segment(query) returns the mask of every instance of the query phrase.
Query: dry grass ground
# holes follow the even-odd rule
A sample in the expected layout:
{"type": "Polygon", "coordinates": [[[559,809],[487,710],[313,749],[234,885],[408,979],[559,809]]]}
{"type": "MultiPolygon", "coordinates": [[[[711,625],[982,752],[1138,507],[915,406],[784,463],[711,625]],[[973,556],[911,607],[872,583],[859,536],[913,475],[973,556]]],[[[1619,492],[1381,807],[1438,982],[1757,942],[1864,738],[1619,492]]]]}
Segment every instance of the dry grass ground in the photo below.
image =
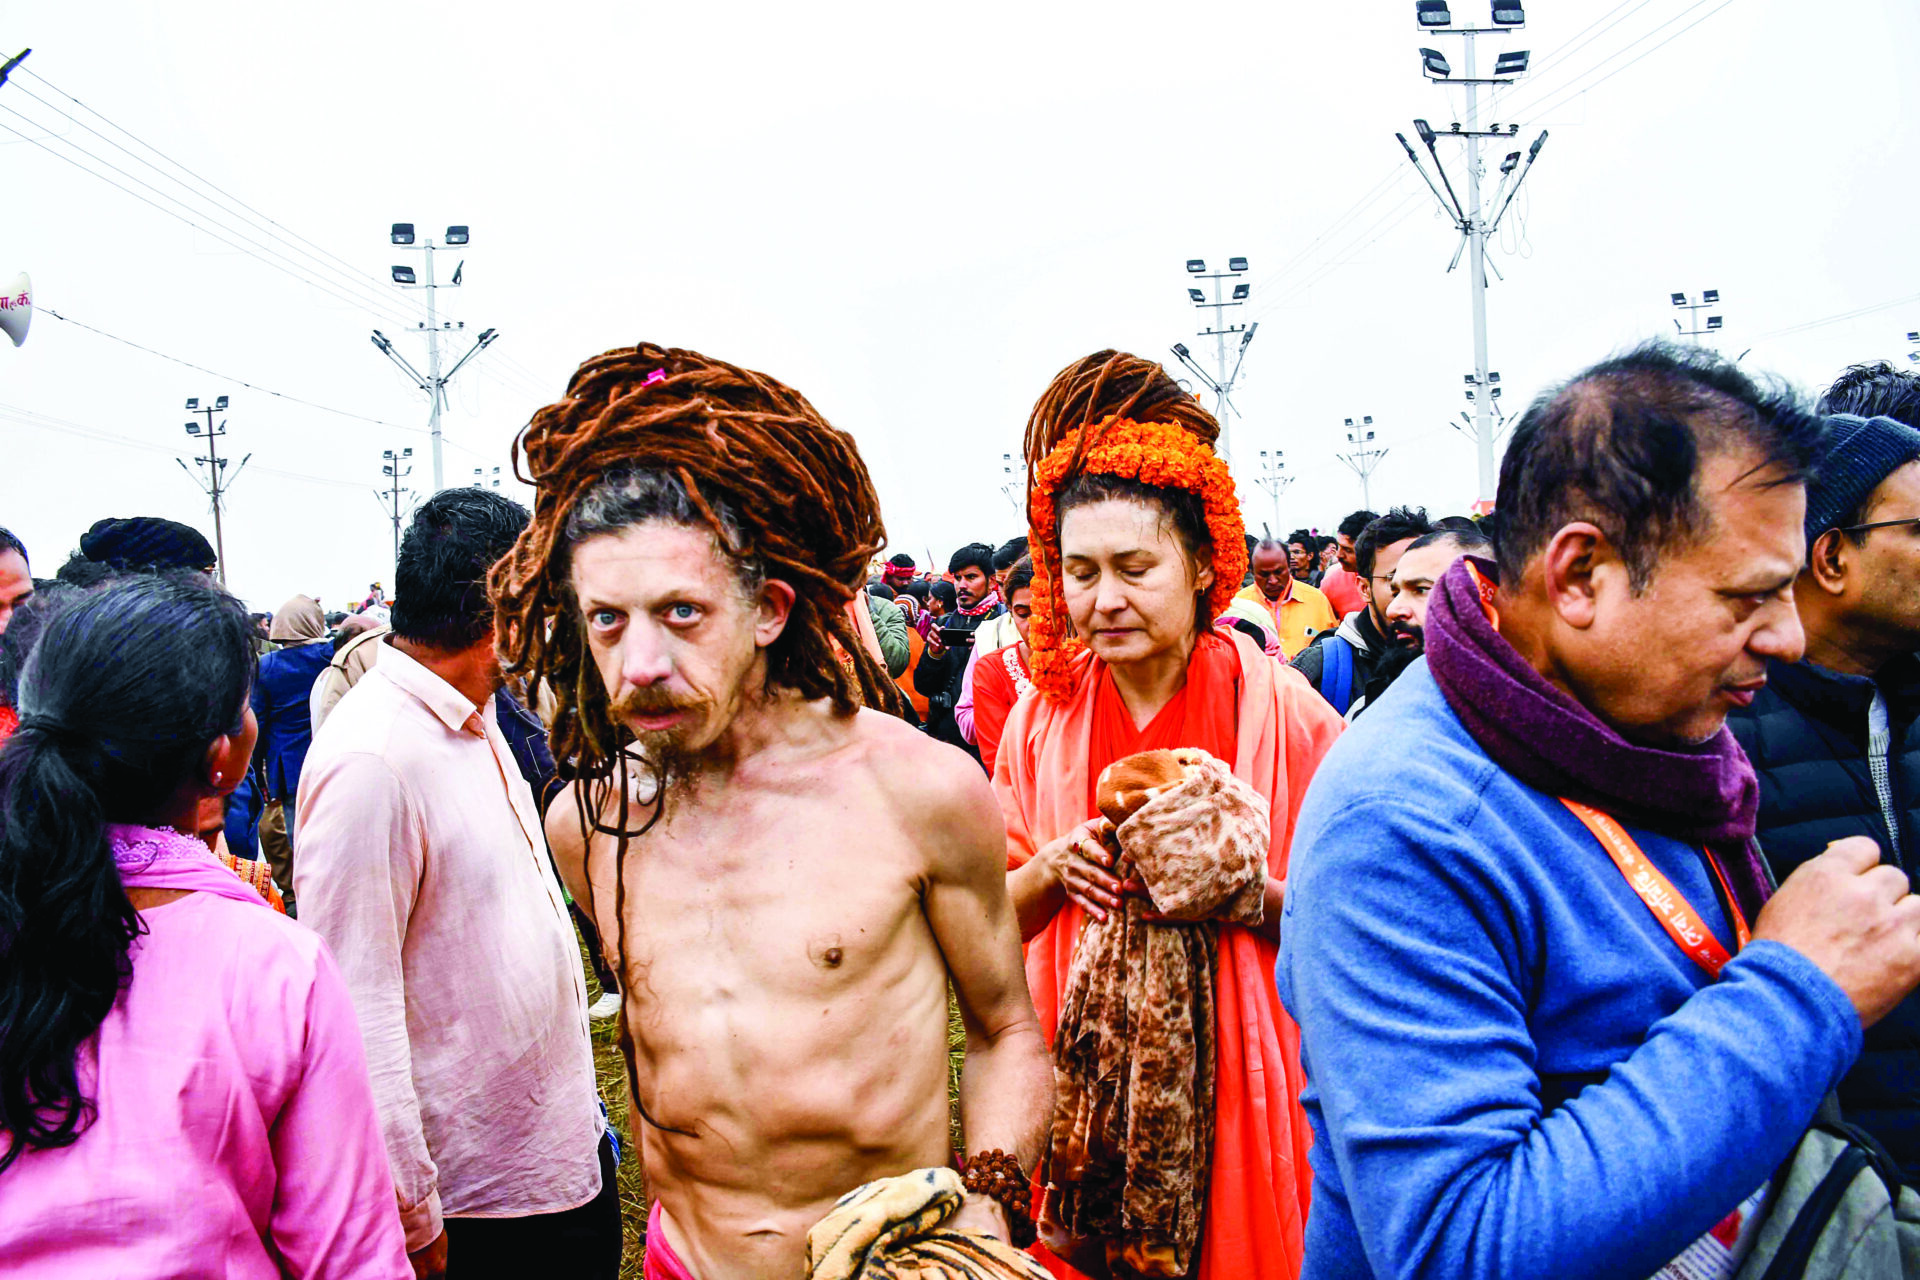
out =
{"type": "MultiPolygon", "coordinates": [[[[624,1240],[621,1280],[640,1280],[643,1269],[646,1221],[649,1207],[646,1186],[629,1117],[626,1069],[618,1044],[618,1020],[608,1020],[591,1026],[598,1087],[620,1140],[622,1157],[618,1178],[624,1240]]],[[[952,1111],[952,1140],[956,1150],[961,1146],[956,1096],[964,1053],[964,1032],[957,1009],[949,1000],[949,1100],[952,1111]]],[[[588,966],[587,982],[590,999],[597,999],[601,991],[588,966]]]]}

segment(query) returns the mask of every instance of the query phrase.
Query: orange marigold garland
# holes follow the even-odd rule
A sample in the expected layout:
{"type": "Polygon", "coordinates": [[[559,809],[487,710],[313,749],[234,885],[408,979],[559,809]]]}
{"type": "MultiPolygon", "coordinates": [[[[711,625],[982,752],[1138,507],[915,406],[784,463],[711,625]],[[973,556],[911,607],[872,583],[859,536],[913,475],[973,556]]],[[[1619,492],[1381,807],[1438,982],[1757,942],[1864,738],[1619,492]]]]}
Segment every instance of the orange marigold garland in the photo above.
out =
{"type": "Polygon", "coordinates": [[[1070,430],[1035,468],[1029,498],[1030,548],[1034,563],[1030,633],[1033,683],[1045,696],[1059,702],[1072,696],[1077,668],[1088,649],[1073,633],[1057,583],[1060,557],[1054,499],[1070,472],[1112,475],[1155,487],[1181,489],[1201,496],[1213,549],[1215,579],[1206,599],[1210,617],[1223,613],[1240,586],[1248,565],[1244,525],[1237,493],[1227,464],[1204,443],[1180,425],[1109,418],[1085,429],[1093,440],[1075,468],[1074,455],[1083,429],[1070,430]]]}

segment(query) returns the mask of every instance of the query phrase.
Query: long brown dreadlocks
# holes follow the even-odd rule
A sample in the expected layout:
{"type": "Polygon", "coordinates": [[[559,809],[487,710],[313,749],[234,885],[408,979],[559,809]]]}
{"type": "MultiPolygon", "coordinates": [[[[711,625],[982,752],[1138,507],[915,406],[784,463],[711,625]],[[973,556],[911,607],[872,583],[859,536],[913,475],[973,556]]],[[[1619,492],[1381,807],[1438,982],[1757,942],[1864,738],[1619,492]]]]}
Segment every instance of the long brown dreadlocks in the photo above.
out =
{"type": "MultiPolygon", "coordinates": [[[[877,492],[851,437],[829,425],[802,395],[772,378],[689,351],[644,343],[606,352],[580,365],[560,402],[539,410],[516,441],[515,473],[536,487],[533,521],[490,575],[504,668],[550,690],[555,705],[550,728],[553,755],[582,780],[575,793],[584,831],[616,835],[616,916],[624,958],[624,871],[633,801],[624,756],[633,736],[611,711],[611,699],[587,646],[586,632],[570,587],[569,521],[582,500],[612,473],[646,471],[673,478],[716,543],[738,564],[791,585],[796,595],[786,628],[766,652],[768,685],[831,702],[836,714],[851,715],[859,704],[904,715],[905,697],[863,645],[846,611],[873,555],[886,543],[877,492]],[[618,824],[602,824],[618,787],[618,824]]],[[[652,812],[647,828],[665,812],[667,778],[656,770],[652,812]]],[[[634,1101],[649,1122],[634,1079],[632,1044],[622,1031],[634,1101]]]]}

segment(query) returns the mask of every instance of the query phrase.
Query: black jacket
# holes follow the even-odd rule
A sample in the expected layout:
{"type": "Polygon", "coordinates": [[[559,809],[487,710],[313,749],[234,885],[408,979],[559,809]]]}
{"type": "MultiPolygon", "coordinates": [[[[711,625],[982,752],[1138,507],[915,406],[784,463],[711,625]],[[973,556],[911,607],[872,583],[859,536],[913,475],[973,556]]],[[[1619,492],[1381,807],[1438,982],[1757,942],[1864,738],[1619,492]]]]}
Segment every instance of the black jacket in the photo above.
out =
{"type": "MultiPolygon", "coordinates": [[[[966,668],[973,649],[970,645],[949,645],[939,659],[925,652],[914,672],[914,689],[929,699],[929,712],[926,728],[933,736],[967,751],[978,759],[978,749],[964,740],[955,721],[953,710],[960,696],[966,668]]],[[[1001,605],[973,618],[953,610],[936,620],[935,627],[976,629],[990,618],[1005,611],[1001,605]]]]}
{"type": "Polygon", "coordinates": [[[1346,717],[1351,720],[1380,697],[1418,655],[1386,640],[1375,626],[1371,610],[1363,608],[1343,621],[1338,629],[1319,632],[1290,664],[1305,677],[1315,690],[1325,696],[1321,684],[1326,644],[1345,643],[1352,649],[1352,671],[1346,717]]]}
{"type": "MultiPolygon", "coordinates": [[[[1762,790],[1757,836],[1772,873],[1780,881],[1836,839],[1864,834],[1881,846],[1883,862],[1903,867],[1916,888],[1915,871],[1920,868],[1920,661],[1909,654],[1892,663],[1875,679],[1845,675],[1808,663],[1769,665],[1769,682],[1750,707],[1736,710],[1728,722],[1758,773],[1762,790]],[[1870,713],[1877,689],[1885,702],[1890,731],[1883,803],[1869,760],[1870,713]]],[[[1910,1179],[1920,1175],[1920,996],[1911,994],[1894,1012],[1866,1032],[1863,1055],[1838,1087],[1845,1118],[1867,1129],[1887,1147],[1910,1179]]]]}

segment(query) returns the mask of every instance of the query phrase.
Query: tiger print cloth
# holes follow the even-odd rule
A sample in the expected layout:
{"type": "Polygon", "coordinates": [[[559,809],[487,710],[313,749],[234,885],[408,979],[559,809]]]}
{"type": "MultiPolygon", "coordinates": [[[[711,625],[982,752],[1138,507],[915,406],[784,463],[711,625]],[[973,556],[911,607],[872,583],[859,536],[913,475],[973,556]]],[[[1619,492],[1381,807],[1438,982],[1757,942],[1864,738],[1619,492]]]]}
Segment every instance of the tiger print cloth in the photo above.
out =
{"type": "Polygon", "coordinates": [[[1050,1243],[1064,1233],[1074,1250],[1102,1246],[1110,1265],[1154,1277],[1184,1276],[1192,1266],[1208,1192],[1215,1117],[1214,976],[1220,921],[1257,926],[1263,919],[1270,822],[1266,801],[1211,754],[1202,757],[1187,779],[1136,810],[1109,838],[1120,855],[1113,874],[1144,881],[1152,901],[1129,897],[1103,921],[1088,915],[1074,952],[1054,1046],[1056,1097],[1049,1149],[1039,1175],[1047,1190],[1043,1216],[1050,1243]],[[1153,923],[1141,918],[1149,911],[1191,923],[1153,923]]]}
{"type": "Polygon", "coordinates": [[[950,1168],[930,1168],[868,1183],[844,1195],[808,1235],[809,1280],[1050,1280],[1048,1273],[1036,1260],[989,1235],[941,1227],[966,1198],[961,1176],[950,1168]]]}

